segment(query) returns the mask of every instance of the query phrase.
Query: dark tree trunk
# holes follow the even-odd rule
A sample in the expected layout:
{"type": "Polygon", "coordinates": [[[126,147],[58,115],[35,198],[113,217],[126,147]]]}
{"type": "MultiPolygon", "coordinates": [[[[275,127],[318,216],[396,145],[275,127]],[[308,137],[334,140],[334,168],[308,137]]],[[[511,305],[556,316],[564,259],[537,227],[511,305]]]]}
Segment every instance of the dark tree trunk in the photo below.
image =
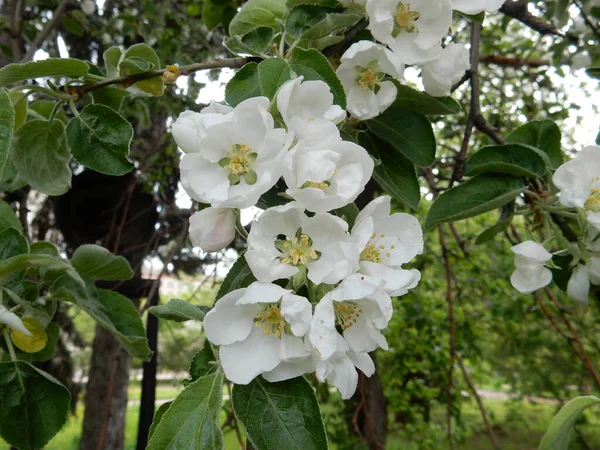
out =
{"type": "Polygon", "coordinates": [[[97,326],[93,345],[89,376],[86,389],[85,406],[82,435],[80,446],[80,450],[122,450],[124,446],[124,432],[125,416],[128,399],[127,393],[129,382],[129,375],[131,363],[131,357],[110,333],[101,327],[97,326]]]}

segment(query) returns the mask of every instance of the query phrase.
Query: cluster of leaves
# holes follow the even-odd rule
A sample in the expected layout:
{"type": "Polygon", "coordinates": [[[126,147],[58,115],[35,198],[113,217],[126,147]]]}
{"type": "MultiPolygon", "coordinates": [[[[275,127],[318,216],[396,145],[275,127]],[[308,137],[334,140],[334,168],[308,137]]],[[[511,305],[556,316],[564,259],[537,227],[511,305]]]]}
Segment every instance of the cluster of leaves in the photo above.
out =
{"type": "Polygon", "coordinates": [[[31,364],[51,359],[59,336],[59,327],[53,320],[59,302],[68,302],[90,315],[97,323],[109,330],[128,352],[147,361],[151,354],[147,344],[144,327],[137,311],[129,299],[115,292],[95,287],[94,280],[126,280],[134,275],[126,260],[97,245],[85,245],[78,248],[69,260],[61,257],[57,248],[49,242],[41,241],[30,244],[22,232],[21,224],[8,205],[0,200],[0,294],[4,307],[21,317],[32,336],[21,335],[5,326],[0,328],[4,335],[0,344],[2,355],[0,366],[0,397],[4,400],[0,414],[0,434],[5,441],[23,450],[41,448],[57,433],[67,420],[70,401],[69,391],[55,379],[31,364]]]}

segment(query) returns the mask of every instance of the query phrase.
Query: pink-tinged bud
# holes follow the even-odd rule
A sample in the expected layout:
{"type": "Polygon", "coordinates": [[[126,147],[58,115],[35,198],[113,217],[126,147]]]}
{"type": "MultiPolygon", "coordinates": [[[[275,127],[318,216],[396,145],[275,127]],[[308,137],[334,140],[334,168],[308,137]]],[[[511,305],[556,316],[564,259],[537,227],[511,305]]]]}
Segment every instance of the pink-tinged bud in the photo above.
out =
{"type": "Polygon", "coordinates": [[[199,246],[204,252],[212,252],[219,251],[228,246],[233,240],[235,236],[236,209],[223,209],[209,207],[190,216],[189,227],[190,238],[194,246],[199,246]]]}

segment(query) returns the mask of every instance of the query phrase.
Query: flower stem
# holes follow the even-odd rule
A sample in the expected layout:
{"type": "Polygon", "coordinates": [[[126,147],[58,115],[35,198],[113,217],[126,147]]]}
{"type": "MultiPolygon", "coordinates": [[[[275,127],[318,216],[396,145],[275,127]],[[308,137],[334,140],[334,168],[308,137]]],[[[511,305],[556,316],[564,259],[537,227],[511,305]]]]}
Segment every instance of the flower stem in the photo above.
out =
{"type": "Polygon", "coordinates": [[[311,304],[315,304],[317,303],[316,298],[316,292],[314,283],[307,279],[307,283],[309,298],[309,300],[311,304]]]}
{"type": "Polygon", "coordinates": [[[17,359],[15,351],[11,340],[8,331],[5,330],[3,333],[7,346],[7,348],[11,358],[11,361],[17,361],[17,359]]]}
{"type": "Polygon", "coordinates": [[[238,231],[244,238],[246,241],[248,238],[248,234],[241,222],[241,214],[238,214],[236,222],[236,228],[238,231]]]}

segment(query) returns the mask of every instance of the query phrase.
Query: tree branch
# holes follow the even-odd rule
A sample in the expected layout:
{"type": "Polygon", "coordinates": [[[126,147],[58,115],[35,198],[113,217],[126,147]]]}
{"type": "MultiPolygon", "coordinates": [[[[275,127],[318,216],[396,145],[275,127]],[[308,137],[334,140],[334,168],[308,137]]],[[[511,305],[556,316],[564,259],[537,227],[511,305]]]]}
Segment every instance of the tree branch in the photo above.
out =
{"type": "MultiPolygon", "coordinates": [[[[137,82],[161,76],[166,72],[172,72],[170,69],[166,68],[152,71],[144,72],[101,81],[96,83],[75,86],[68,88],[69,94],[75,97],[74,100],[78,101],[88,93],[98,89],[113,85],[119,85],[124,88],[129,87],[137,82]]],[[[176,73],[179,75],[189,75],[195,72],[202,70],[224,68],[242,68],[247,62],[257,61],[257,58],[235,58],[233,59],[221,59],[206,63],[198,63],[180,67],[176,73]]]]}
{"type": "Polygon", "coordinates": [[[525,67],[536,68],[548,66],[551,64],[549,60],[541,59],[532,59],[516,58],[497,55],[482,55],[480,61],[481,63],[492,64],[503,66],[516,67],[525,67]]]}
{"type": "Polygon", "coordinates": [[[519,21],[525,25],[543,35],[553,35],[565,38],[565,34],[560,31],[553,25],[548,23],[532,14],[528,9],[529,0],[507,0],[500,9],[501,12],[519,21]]]}
{"type": "Polygon", "coordinates": [[[34,54],[41,48],[44,42],[61,20],[65,12],[70,0],[63,0],[54,12],[51,19],[42,30],[38,33],[24,56],[18,61],[21,63],[27,62],[33,59],[34,54]]]}

